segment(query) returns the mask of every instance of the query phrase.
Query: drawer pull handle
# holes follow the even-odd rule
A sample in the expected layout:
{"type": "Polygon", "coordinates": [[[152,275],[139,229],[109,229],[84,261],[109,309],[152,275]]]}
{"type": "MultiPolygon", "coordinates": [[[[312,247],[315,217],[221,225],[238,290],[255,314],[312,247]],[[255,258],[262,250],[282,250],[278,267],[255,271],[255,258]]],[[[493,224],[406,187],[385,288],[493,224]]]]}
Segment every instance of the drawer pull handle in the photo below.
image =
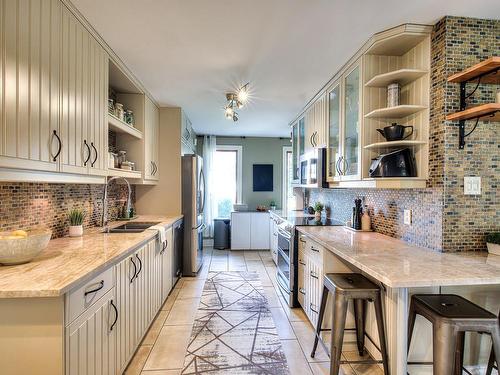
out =
{"type": "Polygon", "coordinates": [[[137,253],[136,256],[137,260],[138,258],[139,264],[139,269],[137,273],[136,277],[137,279],[142,270],[142,262],[137,253]]]}
{"type": "Polygon", "coordinates": [[[300,242],[305,243],[307,242],[301,237],[299,239],[300,242]]]}
{"type": "Polygon", "coordinates": [[[166,240],[163,242],[162,251],[161,249],[160,254],[163,254],[166,249],[168,246],[168,240],[166,240]]]}
{"type": "Polygon", "coordinates": [[[304,295],[306,294],[305,290],[303,288],[299,288],[299,292],[304,295]]]}
{"type": "Polygon", "coordinates": [[[320,278],[312,271],[310,272],[310,276],[316,279],[320,278]]]}
{"type": "Polygon", "coordinates": [[[119,314],[118,315],[118,310],[112,299],[110,302],[110,303],[114,310],[115,314],[115,318],[110,328],[110,331],[112,331],[117,322],[119,314]]]}
{"type": "Polygon", "coordinates": [[[96,288],[85,292],[84,294],[85,298],[87,295],[95,293],[102,289],[103,289],[104,285],[104,280],[102,280],[99,282],[99,286],[96,288]]]}
{"type": "Polygon", "coordinates": [[[131,284],[136,276],[137,272],[137,268],[136,264],[133,259],[133,257],[130,258],[130,259],[134,267],[134,273],[131,279],[130,278],[130,282],[131,284]]]}
{"type": "Polygon", "coordinates": [[[311,311],[317,314],[319,312],[317,310],[312,307],[315,306],[314,304],[310,303],[310,307],[311,311]]]}
{"type": "Polygon", "coordinates": [[[315,252],[320,252],[320,250],[315,248],[312,246],[311,245],[311,250],[315,252]]]}
{"type": "Polygon", "coordinates": [[[305,266],[306,264],[306,263],[299,259],[299,264],[300,264],[305,266]]]}

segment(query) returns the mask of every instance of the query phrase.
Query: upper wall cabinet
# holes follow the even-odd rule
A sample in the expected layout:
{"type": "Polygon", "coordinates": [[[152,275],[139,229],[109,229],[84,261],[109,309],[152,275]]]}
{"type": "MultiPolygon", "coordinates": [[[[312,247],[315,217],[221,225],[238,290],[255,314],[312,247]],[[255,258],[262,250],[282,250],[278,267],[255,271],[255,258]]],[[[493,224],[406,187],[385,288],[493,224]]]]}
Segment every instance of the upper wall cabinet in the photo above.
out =
{"type": "Polygon", "coordinates": [[[424,188],[428,177],[428,161],[430,65],[430,40],[431,26],[405,24],[374,35],[344,66],[327,84],[326,94],[318,93],[315,100],[291,123],[292,128],[298,127],[297,144],[294,151],[298,158],[304,148],[327,147],[327,179],[331,187],[424,188]],[[393,170],[380,174],[371,172],[375,159],[405,148],[404,154],[407,162],[416,168],[407,168],[408,175],[393,170]],[[404,134],[394,138],[384,139],[383,128],[393,124],[402,125],[399,129],[405,129],[404,134]],[[305,117],[305,136],[301,138],[300,121],[305,117]],[[391,92],[395,100],[387,99],[391,92]],[[395,91],[389,91],[389,86],[396,87],[395,91]]]}
{"type": "Polygon", "coordinates": [[[192,154],[196,153],[196,134],[192,128],[192,124],[190,120],[184,111],[181,111],[182,120],[181,139],[182,146],[181,149],[181,154],[192,154]]]}
{"type": "Polygon", "coordinates": [[[62,27],[62,6],[59,0],[49,0],[42,2],[38,0],[24,1],[0,0],[1,20],[0,29],[0,74],[0,166],[5,167],[53,171],[58,171],[61,156],[60,125],[60,100],[61,46],[60,39],[62,27]]]}
{"type": "MultiPolygon", "coordinates": [[[[2,15],[1,33],[2,37],[0,67],[2,80],[0,90],[1,102],[0,137],[0,167],[36,170],[47,172],[63,172],[81,175],[79,182],[102,182],[107,168],[107,128],[105,122],[105,109],[108,56],[102,47],[59,0],[49,0],[42,2],[36,0],[18,1],[0,0],[2,15]]],[[[57,181],[65,181],[63,177],[56,177],[57,181]]]]}
{"type": "Polygon", "coordinates": [[[107,155],[108,143],[107,124],[105,123],[108,74],[108,56],[104,50],[70,11],[63,7],[61,29],[62,42],[61,47],[61,79],[60,83],[61,99],[60,137],[62,146],[60,155],[62,172],[86,174],[86,173],[104,176],[107,174],[107,155]]]}

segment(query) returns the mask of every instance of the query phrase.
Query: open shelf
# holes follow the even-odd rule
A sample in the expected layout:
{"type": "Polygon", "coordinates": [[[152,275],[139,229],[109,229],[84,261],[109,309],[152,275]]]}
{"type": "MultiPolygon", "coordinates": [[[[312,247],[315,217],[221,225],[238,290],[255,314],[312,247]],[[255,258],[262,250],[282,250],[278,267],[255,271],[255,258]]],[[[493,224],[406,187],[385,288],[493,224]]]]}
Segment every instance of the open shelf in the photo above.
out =
{"type": "Polygon", "coordinates": [[[500,57],[490,57],[490,58],[460,72],[453,75],[448,78],[448,82],[458,83],[470,81],[475,79],[481,76],[481,83],[496,84],[500,84],[500,57]]]}
{"type": "Polygon", "coordinates": [[[472,107],[462,111],[447,115],[446,120],[451,121],[469,120],[479,118],[486,121],[500,121],[500,103],[489,103],[481,105],[472,107]]]}
{"type": "Polygon", "coordinates": [[[390,141],[373,143],[368,145],[364,146],[364,149],[382,149],[392,147],[406,147],[422,145],[426,144],[428,142],[423,141],[413,140],[402,140],[398,141],[390,141]]]}
{"type": "Polygon", "coordinates": [[[398,83],[402,86],[406,85],[412,82],[426,74],[427,72],[426,70],[416,69],[400,69],[393,71],[377,75],[370,79],[365,85],[367,87],[385,87],[392,83],[398,83]]]}
{"type": "Polygon", "coordinates": [[[396,118],[402,118],[416,113],[427,108],[426,106],[418,105],[399,105],[399,106],[383,108],[377,109],[372,111],[365,115],[365,118],[381,119],[385,118],[389,119],[396,118]]]}
{"type": "Polygon", "coordinates": [[[108,119],[109,129],[114,131],[118,133],[127,134],[133,137],[138,139],[142,139],[143,135],[141,131],[126,123],[119,119],[113,115],[108,113],[108,119]]]}
{"type": "Polygon", "coordinates": [[[118,168],[108,168],[108,175],[111,176],[116,176],[134,179],[137,179],[142,178],[142,172],[137,170],[131,171],[125,170],[118,168]]]}

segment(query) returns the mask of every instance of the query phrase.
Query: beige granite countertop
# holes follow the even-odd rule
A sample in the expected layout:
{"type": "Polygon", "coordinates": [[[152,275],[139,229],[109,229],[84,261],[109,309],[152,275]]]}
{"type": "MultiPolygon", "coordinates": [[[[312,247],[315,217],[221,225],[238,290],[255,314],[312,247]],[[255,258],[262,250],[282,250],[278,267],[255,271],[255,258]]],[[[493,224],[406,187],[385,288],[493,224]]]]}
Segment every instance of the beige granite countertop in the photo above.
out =
{"type": "Polygon", "coordinates": [[[297,227],[298,231],[306,235],[325,247],[343,260],[391,288],[410,287],[473,285],[500,284],[500,256],[489,255],[485,252],[447,253],[442,253],[411,245],[405,242],[374,232],[365,233],[361,232],[356,233],[341,227],[297,227]]]}
{"type": "MultiPolygon", "coordinates": [[[[102,228],[93,228],[84,232],[84,236],[75,238],[65,237],[51,240],[46,248],[40,255],[30,262],[25,264],[12,266],[0,266],[0,298],[47,297],[56,297],[62,295],[84,280],[93,277],[110,265],[127,256],[129,252],[157,235],[157,231],[151,230],[146,230],[140,233],[102,233],[102,228]]],[[[172,225],[183,216],[157,216],[141,215],[134,221],[146,221],[159,222],[165,226],[172,225]]],[[[110,223],[110,227],[114,227],[124,223],[124,221],[110,223]]]]}

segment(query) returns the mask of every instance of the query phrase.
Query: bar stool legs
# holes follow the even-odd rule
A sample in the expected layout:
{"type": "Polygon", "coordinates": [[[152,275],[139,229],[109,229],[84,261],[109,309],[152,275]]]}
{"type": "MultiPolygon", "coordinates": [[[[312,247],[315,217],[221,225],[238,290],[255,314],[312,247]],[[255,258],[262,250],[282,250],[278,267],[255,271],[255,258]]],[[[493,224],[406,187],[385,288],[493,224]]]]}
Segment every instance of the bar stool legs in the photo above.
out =
{"type": "Polygon", "coordinates": [[[389,363],[386,344],[385,330],[383,325],[384,319],[383,314],[381,297],[380,293],[377,293],[377,296],[374,301],[376,318],[380,344],[380,350],[382,357],[383,364],[384,370],[384,374],[389,374],[389,369],[388,365],[389,363]]]}
{"type": "Polygon", "coordinates": [[[347,310],[347,300],[343,295],[335,293],[332,317],[331,351],[330,362],[330,375],[338,375],[340,368],[340,364],[342,349],[347,310]]]}
{"type": "Polygon", "coordinates": [[[357,345],[358,351],[360,356],[363,356],[364,352],[365,325],[365,308],[366,302],[362,299],[353,299],[354,308],[355,326],[356,327],[357,345]]]}
{"type": "Polygon", "coordinates": [[[326,309],[327,299],[329,291],[327,287],[325,285],[323,289],[322,295],[319,314],[318,317],[318,321],[316,329],[316,334],[311,355],[312,358],[314,358],[317,348],[321,331],[322,323],[324,316],[325,311],[326,309]]]}

